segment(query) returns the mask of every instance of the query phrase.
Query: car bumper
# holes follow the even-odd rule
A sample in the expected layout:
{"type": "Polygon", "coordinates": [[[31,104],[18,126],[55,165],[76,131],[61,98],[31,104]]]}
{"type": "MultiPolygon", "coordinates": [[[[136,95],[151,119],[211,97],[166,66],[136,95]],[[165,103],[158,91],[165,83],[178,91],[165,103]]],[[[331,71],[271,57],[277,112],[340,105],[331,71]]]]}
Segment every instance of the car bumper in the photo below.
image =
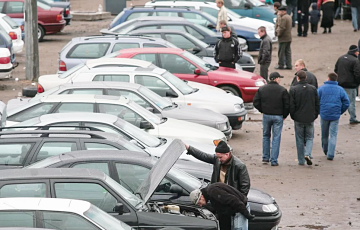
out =
{"type": "Polygon", "coordinates": [[[282,215],[282,213],[280,209],[276,216],[266,216],[264,217],[260,216],[256,216],[254,220],[253,221],[249,221],[249,230],[277,230],[277,228],[280,222],[282,215]]]}
{"type": "Polygon", "coordinates": [[[247,40],[248,46],[248,50],[251,51],[258,51],[260,47],[261,40],[257,39],[249,39],[247,40]]]}
{"type": "Polygon", "coordinates": [[[53,24],[47,24],[43,25],[44,28],[46,32],[46,34],[50,34],[59,32],[63,30],[64,28],[66,23],[64,19],[61,23],[53,24]]]}
{"type": "Polygon", "coordinates": [[[0,79],[4,79],[12,77],[11,76],[12,71],[15,67],[14,68],[12,64],[8,64],[6,65],[0,65],[0,79]]]}
{"type": "Polygon", "coordinates": [[[246,103],[253,102],[253,99],[256,93],[260,87],[259,87],[253,86],[255,87],[242,87],[240,88],[242,96],[242,98],[245,104],[246,103]]]}
{"type": "Polygon", "coordinates": [[[233,130],[236,130],[241,129],[242,125],[246,118],[247,112],[246,110],[242,110],[244,111],[234,114],[225,114],[225,116],[227,116],[231,127],[232,127],[233,130]]]}
{"type": "Polygon", "coordinates": [[[24,41],[22,40],[18,40],[14,42],[13,43],[13,49],[14,53],[18,53],[22,52],[24,44],[24,41]]]}

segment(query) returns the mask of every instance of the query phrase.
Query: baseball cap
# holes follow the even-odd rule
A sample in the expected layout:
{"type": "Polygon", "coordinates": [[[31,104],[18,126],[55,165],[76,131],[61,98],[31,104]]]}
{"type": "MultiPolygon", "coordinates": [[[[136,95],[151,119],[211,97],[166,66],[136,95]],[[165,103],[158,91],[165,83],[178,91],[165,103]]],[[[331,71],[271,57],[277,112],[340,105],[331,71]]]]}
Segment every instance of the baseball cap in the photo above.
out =
{"type": "Polygon", "coordinates": [[[220,32],[229,31],[231,30],[227,27],[222,27],[221,30],[222,31],[220,32]]]}
{"type": "Polygon", "coordinates": [[[270,74],[269,79],[272,80],[276,79],[277,78],[285,78],[282,76],[277,72],[274,72],[270,74]]]}
{"type": "Polygon", "coordinates": [[[287,9],[287,7],[285,6],[281,6],[277,9],[280,11],[286,11],[287,9]]]}
{"type": "Polygon", "coordinates": [[[192,203],[196,205],[199,201],[202,194],[201,190],[200,189],[197,189],[193,190],[190,194],[190,199],[192,203]]]}

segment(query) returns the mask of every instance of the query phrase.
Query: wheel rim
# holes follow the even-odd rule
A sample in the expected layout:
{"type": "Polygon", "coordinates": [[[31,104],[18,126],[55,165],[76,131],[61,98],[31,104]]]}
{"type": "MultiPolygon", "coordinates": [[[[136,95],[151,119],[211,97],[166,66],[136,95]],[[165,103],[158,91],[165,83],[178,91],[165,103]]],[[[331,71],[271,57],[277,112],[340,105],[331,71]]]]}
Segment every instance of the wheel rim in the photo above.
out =
{"type": "Polygon", "coordinates": [[[38,28],[38,39],[40,39],[42,32],[41,34],[41,30],[42,29],[38,28]]]}
{"type": "Polygon", "coordinates": [[[232,95],[236,95],[230,90],[223,90],[226,92],[232,95]]]}

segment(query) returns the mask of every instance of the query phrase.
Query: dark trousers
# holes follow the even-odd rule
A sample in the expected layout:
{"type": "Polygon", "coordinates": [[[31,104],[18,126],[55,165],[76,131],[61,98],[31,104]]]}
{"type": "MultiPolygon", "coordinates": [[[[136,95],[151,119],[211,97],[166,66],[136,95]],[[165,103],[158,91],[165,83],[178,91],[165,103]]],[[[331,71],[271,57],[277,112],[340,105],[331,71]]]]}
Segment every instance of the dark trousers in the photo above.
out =
{"type": "Polygon", "coordinates": [[[235,69],[235,63],[229,62],[223,62],[219,63],[219,66],[224,67],[232,68],[235,69]]]}
{"type": "Polygon", "coordinates": [[[287,5],[287,14],[291,16],[292,13],[292,27],[295,27],[295,22],[297,19],[297,5],[289,5],[291,4],[287,5]]]}
{"type": "Polygon", "coordinates": [[[218,219],[220,228],[220,230],[231,230],[231,215],[218,215],[218,219]]]}
{"type": "Polygon", "coordinates": [[[309,19],[309,13],[301,14],[303,13],[298,13],[298,17],[297,15],[298,21],[298,34],[299,36],[304,35],[302,36],[307,36],[308,31],[309,19]]]}
{"type": "Polygon", "coordinates": [[[291,42],[281,42],[280,44],[279,42],[278,57],[278,64],[280,67],[284,67],[284,60],[286,60],[286,67],[288,68],[292,68],[291,53],[291,42]]]}
{"type": "Polygon", "coordinates": [[[317,33],[318,24],[311,24],[311,32],[313,33],[317,33]]]}
{"type": "Polygon", "coordinates": [[[270,64],[271,63],[268,63],[264,64],[260,64],[260,76],[263,77],[268,83],[268,71],[270,64]]]}

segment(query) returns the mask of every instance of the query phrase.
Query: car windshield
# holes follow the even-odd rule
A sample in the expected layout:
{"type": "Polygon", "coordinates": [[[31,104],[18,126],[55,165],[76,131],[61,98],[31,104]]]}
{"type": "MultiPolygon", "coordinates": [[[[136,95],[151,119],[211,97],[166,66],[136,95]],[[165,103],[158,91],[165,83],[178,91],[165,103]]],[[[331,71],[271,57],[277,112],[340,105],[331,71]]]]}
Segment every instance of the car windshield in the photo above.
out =
{"type": "Polygon", "coordinates": [[[249,0],[255,7],[264,6],[265,6],[265,4],[259,0],[249,0]]]}
{"type": "Polygon", "coordinates": [[[190,86],[186,83],[174,75],[167,71],[163,73],[162,76],[168,81],[182,93],[182,94],[187,95],[193,93],[195,89],[190,86]]]}
{"type": "Polygon", "coordinates": [[[114,217],[105,212],[93,205],[91,205],[89,209],[85,212],[84,211],[84,216],[85,216],[94,222],[99,225],[105,230],[131,230],[132,228],[126,224],[120,221],[114,217]]]}
{"type": "Polygon", "coordinates": [[[162,109],[173,106],[172,105],[172,102],[168,100],[167,99],[160,96],[151,90],[145,87],[141,86],[139,89],[139,92],[148,99],[154,103],[159,107],[162,109]]]}
{"type": "Polygon", "coordinates": [[[203,17],[204,16],[214,23],[216,23],[217,22],[217,18],[206,12],[202,12],[203,17]]]}
{"type": "Polygon", "coordinates": [[[201,181],[195,177],[183,171],[178,169],[175,167],[172,167],[168,173],[170,176],[178,179],[178,181],[183,181],[181,182],[185,183],[195,190],[196,189],[200,188],[202,185],[201,181]]]}
{"type": "Polygon", "coordinates": [[[239,18],[245,18],[245,17],[240,15],[229,9],[228,11],[227,9],[227,14],[230,15],[232,16],[230,17],[239,18]]]}
{"type": "MultiPolygon", "coordinates": [[[[167,42],[165,43],[166,47],[171,48],[179,48],[173,44],[169,42],[167,42]]],[[[189,35],[190,35],[190,34],[189,33],[189,35]]],[[[191,34],[191,36],[192,36],[192,35],[191,34]]]]}
{"type": "Polygon", "coordinates": [[[146,120],[150,120],[152,122],[156,124],[160,124],[161,123],[161,119],[156,115],[152,113],[143,107],[132,101],[131,101],[127,104],[129,104],[130,108],[134,108],[136,110],[134,111],[139,111],[142,115],[142,116],[146,118],[146,120]]]}
{"type": "Polygon", "coordinates": [[[64,79],[68,77],[72,74],[84,67],[86,65],[83,63],[80,64],[72,68],[64,73],[60,75],[59,74],[59,78],[64,79]]]}
{"type": "Polygon", "coordinates": [[[206,71],[212,70],[210,69],[211,65],[200,58],[186,51],[182,53],[184,57],[188,58],[191,61],[199,66],[206,71]]]}
{"type": "Polygon", "coordinates": [[[12,29],[17,29],[19,26],[16,22],[9,17],[8,16],[4,16],[3,19],[12,29]]]}
{"type": "Polygon", "coordinates": [[[202,41],[192,35],[188,33],[187,32],[187,37],[188,37],[193,40],[196,41],[196,42],[200,47],[205,48],[209,46],[209,45],[202,41]]]}
{"type": "Polygon", "coordinates": [[[217,34],[213,31],[203,26],[197,24],[193,24],[194,26],[198,28],[198,29],[202,31],[206,34],[210,36],[217,37],[217,34]]]}
{"type": "Polygon", "coordinates": [[[48,5],[40,2],[38,0],[37,2],[37,6],[45,10],[50,10],[51,8],[52,7],[48,5]]]}
{"type": "Polygon", "coordinates": [[[155,147],[160,145],[161,143],[159,139],[152,135],[151,135],[135,126],[119,118],[114,124],[114,125],[118,127],[122,130],[130,135],[134,138],[139,140],[145,144],[150,147],[155,147]]]}
{"type": "Polygon", "coordinates": [[[131,31],[135,28],[136,19],[135,19],[122,23],[119,25],[111,29],[110,31],[115,33],[122,34],[126,34],[131,31]]]}
{"type": "Polygon", "coordinates": [[[143,200],[142,200],[133,194],[118,183],[108,176],[105,177],[105,182],[111,187],[125,200],[129,202],[132,206],[137,207],[138,205],[143,203],[143,200]]]}

